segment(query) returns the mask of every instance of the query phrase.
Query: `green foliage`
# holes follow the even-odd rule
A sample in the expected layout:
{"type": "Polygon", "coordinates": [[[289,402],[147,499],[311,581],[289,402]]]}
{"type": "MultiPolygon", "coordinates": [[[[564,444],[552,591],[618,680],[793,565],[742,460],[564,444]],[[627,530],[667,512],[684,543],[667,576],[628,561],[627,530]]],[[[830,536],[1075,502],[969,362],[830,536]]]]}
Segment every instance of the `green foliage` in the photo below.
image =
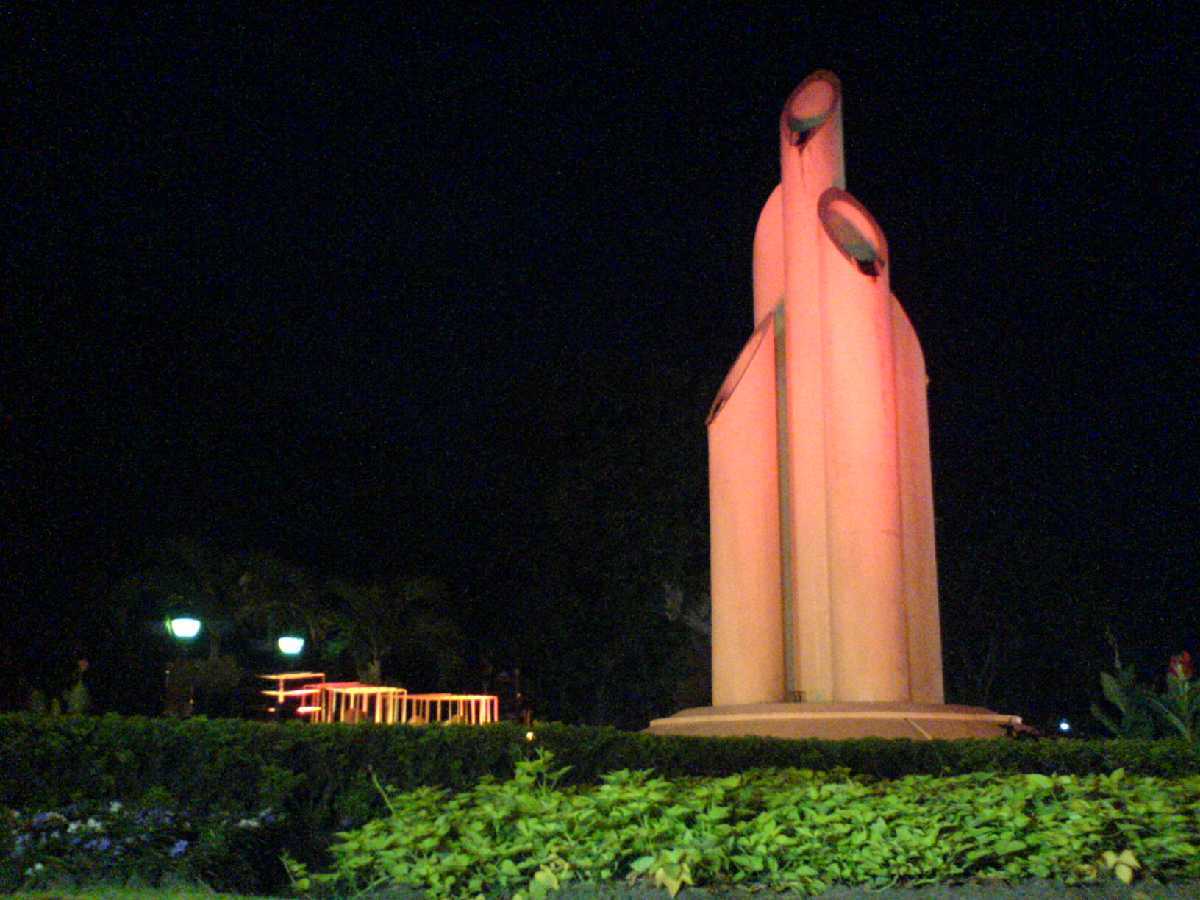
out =
{"type": "Polygon", "coordinates": [[[389,584],[357,584],[335,579],[326,584],[326,592],[336,602],[337,612],[330,618],[330,648],[346,648],[353,657],[360,680],[370,683],[382,683],[385,657],[402,664],[402,670],[387,673],[391,679],[400,678],[406,685],[414,678],[433,679],[423,685],[428,689],[447,690],[462,680],[464,671],[463,640],[461,632],[446,612],[452,601],[448,587],[434,577],[406,578],[389,584]]]}
{"type": "Polygon", "coordinates": [[[600,728],[537,724],[533,744],[526,743],[524,726],[428,726],[316,725],[194,718],[184,720],[107,715],[54,717],[17,713],[0,715],[0,802],[19,807],[87,800],[136,799],[152,788],[164,785],[199,808],[240,807],[246,803],[277,806],[319,828],[381,814],[382,804],[371,788],[369,772],[400,789],[434,786],[463,789],[487,775],[508,779],[513,773],[515,760],[537,748],[550,749],[569,771],[562,777],[569,783],[596,782],[609,771],[652,768],[666,775],[729,775],[754,768],[791,767],[823,771],[843,769],[884,779],[917,774],[960,774],[982,771],[1086,775],[1122,768],[1133,774],[1175,777],[1200,774],[1200,756],[1185,740],[1032,741],[1004,740],[925,741],[871,739],[854,741],[791,741],[762,738],[672,738],[600,728]]]}
{"type": "MultiPolygon", "coordinates": [[[[522,839],[537,844],[543,823],[556,808],[570,818],[577,796],[612,795],[604,817],[651,822],[672,806],[675,787],[701,775],[718,779],[707,787],[710,806],[686,827],[704,834],[725,824],[721,792],[731,792],[747,770],[788,767],[810,771],[810,781],[868,786],[887,779],[929,778],[985,771],[1043,776],[1052,785],[1071,773],[1084,781],[1123,766],[1129,775],[1194,781],[1200,773],[1200,756],[1182,739],[1154,741],[787,741],[756,738],[670,738],[599,728],[538,724],[529,743],[524,725],[391,727],[106,716],[42,716],[24,713],[0,715],[0,804],[24,810],[62,810],[71,804],[104,806],[115,799],[131,805],[188,810],[193,824],[244,810],[273,809],[289,827],[279,846],[293,856],[295,878],[303,880],[305,867],[321,867],[331,833],[400,814],[399,796],[426,797],[430,809],[451,810],[451,797],[484,797],[489,789],[519,812],[537,800],[523,827],[507,820],[503,827],[534,829],[522,839]],[[391,787],[385,796],[372,784],[375,778],[391,787]],[[540,752],[553,751],[555,764],[540,752]]],[[[263,853],[259,863],[219,862],[232,854],[242,860],[248,836],[238,831],[233,839],[200,829],[189,846],[197,852],[194,872],[245,891],[253,878],[284,877],[277,852],[263,853]]],[[[666,843],[652,853],[639,850],[628,862],[652,855],[642,881],[671,889],[709,878],[714,869],[704,846],[666,843]]],[[[576,857],[560,854],[529,868],[511,860],[523,882],[497,858],[514,885],[524,884],[530,894],[579,879],[576,857]]],[[[767,829],[755,840],[748,835],[737,853],[769,873],[773,831],[767,829]]],[[[1118,853],[1130,848],[1145,866],[1155,859],[1131,842],[1100,847],[1118,853]]],[[[596,850],[597,859],[607,859],[621,848],[596,850]]]]}
{"type": "Polygon", "coordinates": [[[197,615],[204,621],[204,635],[211,658],[221,657],[222,640],[267,636],[273,639],[282,630],[302,630],[316,646],[320,644],[332,624],[332,614],[322,606],[316,582],[308,570],[265,553],[230,553],[205,542],[187,538],[172,538],[153,545],[143,566],[117,584],[109,601],[118,621],[125,620],[136,611],[154,610],[157,616],[176,609],[197,615]]]}
{"type": "Polygon", "coordinates": [[[1116,719],[1098,705],[1092,704],[1091,713],[1113,734],[1120,737],[1149,738],[1163,736],[1177,736],[1195,745],[1200,735],[1200,679],[1194,676],[1189,655],[1184,653],[1172,658],[1166,679],[1166,689],[1161,695],[1137,682],[1137,674],[1134,665],[1121,665],[1119,654],[1115,654],[1116,675],[1101,672],[1100,679],[1104,699],[1120,714],[1116,719]]]}
{"type": "Polygon", "coordinates": [[[536,388],[546,407],[571,411],[533,446],[528,438],[530,416],[524,404],[499,405],[499,439],[527,454],[528,466],[492,475],[502,492],[517,501],[489,528],[496,536],[485,593],[501,602],[478,604],[472,614],[495,659],[520,664],[524,692],[536,700],[536,709],[557,720],[641,727],[651,718],[678,707],[678,691],[690,679],[701,679],[684,625],[663,615],[663,585],[670,582],[700,606],[708,585],[704,437],[703,418],[717,386],[682,370],[606,355],[572,355],[570,366],[543,366],[536,388]]]}
{"type": "Polygon", "coordinates": [[[1190,670],[1190,656],[1183,654],[1172,659],[1172,666],[1166,678],[1167,688],[1163,696],[1150,698],[1152,705],[1158,711],[1169,730],[1177,731],[1181,737],[1193,744],[1197,743],[1200,736],[1200,678],[1193,677],[1191,672],[1175,665],[1177,659],[1186,658],[1190,670]]]}
{"type": "Polygon", "coordinates": [[[312,575],[304,568],[266,553],[255,552],[236,559],[238,574],[235,588],[231,592],[234,618],[240,623],[249,625],[273,638],[281,631],[303,630],[316,644],[321,641],[332,622],[332,616],[320,605],[318,588],[312,575]]]}
{"type": "Polygon", "coordinates": [[[45,692],[36,689],[31,692],[29,703],[29,710],[35,714],[57,716],[65,714],[76,715],[84,715],[90,707],[90,693],[80,677],[63,694],[60,698],[54,698],[48,702],[45,692]]]}
{"type": "Polygon", "coordinates": [[[171,664],[170,687],[175,694],[184,698],[199,695],[198,709],[209,714],[214,710],[223,709],[227,711],[234,705],[237,692],[245,673],[233,655],[222,654],[213,656],[180,659],[171,664]]]}
{"type": "Polygon", "coordinates": [[[1166,880],[1200,877],[1200,776],[1173,780],[1125,774],[1066,776],[979,773],[948,777],[920,775],[884,781],[842,771],[758,770],[717,778],[663,778],[648,770],[611,772],[597,785],[563,787],[564,769],[555,767],[552,753],[542,752],[520,763],[509,781],[486,780],[460,794],[433,788],[386,793],[389,815],[337,836],[332,871],[314,876],[295,868],[297,887],[337,894],[402,887],[423,888],[431,896],[473,895],[494,891],[538,898],[571,882],[646,882],[666,888],[672,897],[685,885],[820,892],[838,884],[875,888],[982,879],[1044,878],[1075,884],[1113,876],[1127,883],[1139,874],[1166,880]]]}
{"type": "Polygon", "coordinates": [[[1142,868],[1133,852],[1129,850],[1125,850],[1119,853],[1109,850],[1103,853],[1102,858],[1103,865],[1114,872],[1117,878],[1126,884],[1131,884],[1136,871],[1142,868]]]}
{"type": "MultiPolygon", "coordinates": [[[[181,801],[199,819],[238,810],[272,808],[290,825],[282,845],[301,867],[319,865],[332,832],[390,815],[384,798],[371,782],[374,777],[400,791],[416,791],[440,809],[453,791],[479,791],[481,782],[546,798],[572,796],[571,787],[590,784],[650,784],[638,771],[652,767],[664,777],[713,776],[726,779],[753,768],[788,767],[875,779],[985,771],[1089,775],[1123,767],[1132,774],[1194,778],[1200,771],[1200,757],[1183,741],[983,741],[927,742],[874,740],[845,742],[787,741],[756,738],[669,738],[607,729],[535,724],[533,743],[526,742],[524,725],[398,727],[130,717],[44,716],[24,713],[0,715],[0,803],[20,809],[60,809],[73,803],[141,802],[172,809],[181,801]],[[516,764],[541,749],[552,750],[560,766],[518,769],[516,764]]],[[[241,863],[217,864],[245,843],[228,843],[219,832],[201,832],[193,846],[212,848],[197,856],[211,881],[227,873],[229,886],[247,889],[246,877],[265,878],[261,870],[241,863]]],[[[660,857],[645,878],[669,888],[707,877],[707,856],[660,857]]],[[[547,858],[531,872],[519,869],[533,893],[573,878],[560,860],[547,858]]],[[[659,807],[625,796],[611,814],[653,816],[659,807]]],[[[274,866],[278,853],[262,857],[274,866]]]]}
{"type": "Polygon", "coordinates": [[[239,577],[243,572],[241,563],[237,558],[201,541],[185,538],[173,538],[158,543],[151,550],[145,565],[137,572],[122,580],[115,588],[111,602],[115,608],[137,607],[144,598],[152,597],[157,614],[165,614],[171,610],[185,610],[202,618],[213,655],[220,655],[220,629],[216,627],[217,621],[229,618],[239,606],[239,577]]]}
{"type": "Polygon", "coordinates": [[[63,696],[63,703],[68,714],[79,715],[85,714],[90,706],[90,693],[81,678],[75,682],[63,696]]]}
{"type": "Polygon", "coordinates": [[[1104,699],[1119,712],[1119,718],[1114,719],[1095,703],[1091,708],[1092,715],[1116,736],[1138,738],[1153,738],[1156,731],[1156,719],[1150,702],[1152,694],[1136,682],[1136,669],[1132,665],[1122,666],[1118,662],[1116,675],[1101,673],[1100,678],[1104,699]]]}

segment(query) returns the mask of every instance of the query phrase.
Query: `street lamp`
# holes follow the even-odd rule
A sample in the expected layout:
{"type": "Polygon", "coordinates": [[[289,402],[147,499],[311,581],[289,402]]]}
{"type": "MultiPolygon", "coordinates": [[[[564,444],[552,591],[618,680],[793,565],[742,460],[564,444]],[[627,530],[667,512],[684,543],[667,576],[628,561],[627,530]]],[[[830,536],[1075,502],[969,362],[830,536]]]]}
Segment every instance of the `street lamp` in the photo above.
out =
{"type": "Polygon", "coordinates": [[[167,631],[173,637],[179,640],[190,641],[197,637],[202,627],[201,620],[191,616],[183,615],[168,618],[166,624],[167,631]]]}
{"type": "Polygon", "coordinates": [[[166,631],[179,644],[179,652],[175,659],[169,662],[165,671],[165,705],[164,712],[168,715],[190,715],[194,707],[194,687],[189,678],[186,705],[182,701],[182,697],[174,697],[172,690],[172,676],[183,660],[186,654],[186,649],[198,636],[202,628],[202,621],[193,615],[182,613],[171,613],[166,620],[166,631]]]}
{"type": "Polygon", "coordinates": [[[305,645],[305,639],[301,636],[289,634],[280,636],[277,641],[277,646],[279,651],[286,656],[297,656],[302,653],[305,645]]]}

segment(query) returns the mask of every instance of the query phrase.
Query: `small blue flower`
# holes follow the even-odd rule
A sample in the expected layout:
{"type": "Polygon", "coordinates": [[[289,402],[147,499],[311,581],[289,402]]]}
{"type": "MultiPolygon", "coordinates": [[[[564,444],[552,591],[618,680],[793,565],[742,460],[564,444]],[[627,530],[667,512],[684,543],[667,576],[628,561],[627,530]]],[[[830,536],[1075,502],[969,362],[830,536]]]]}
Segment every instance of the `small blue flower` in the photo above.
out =
{"type": "Polygon", "coordinates": [[[177,858],[185,852],[188,846],[188,841],[184,839],[178,839],[169,850],[169,854],[171,858],[177,858]]]}

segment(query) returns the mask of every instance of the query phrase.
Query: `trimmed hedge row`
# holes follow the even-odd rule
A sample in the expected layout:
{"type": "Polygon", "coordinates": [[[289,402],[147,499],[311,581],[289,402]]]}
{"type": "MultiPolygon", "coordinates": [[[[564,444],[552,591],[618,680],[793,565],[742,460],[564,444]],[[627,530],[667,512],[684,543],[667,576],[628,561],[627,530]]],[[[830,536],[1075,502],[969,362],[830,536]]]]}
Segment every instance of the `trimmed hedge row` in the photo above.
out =
{"type": "Polygon", "coordinates": [[[389,726],[279,724],[237,720],[64,716],[0,714],[0,804],[18,808],[92,800],[135,800],[156,786],[200,809],[274,808],[320,828],[340,828],[383,814],[383,805],[371,777],[402,791],[428,785],[464,789],[488,774],[504,779],[512,776],[515,762],[538,748],[551,750],[559,764],[570,766],[567,782],[592,783],[611,770],[652,768],[662,775],[726,775],[754,768],[791,767],[821,771],[843,768],[853,773],[889,778],[915,774],[957,774],[987,771],[1086,775],[1125,769],[1128,773],[1174,777],[1200,773],[1200,751],[1181,740],[976,740],[919,742],[906,740],[790,741],[761,738],[698,738],[662,737],[603,728],[537,724],[530,742],[522,725],[393,727],[389,726]]]}

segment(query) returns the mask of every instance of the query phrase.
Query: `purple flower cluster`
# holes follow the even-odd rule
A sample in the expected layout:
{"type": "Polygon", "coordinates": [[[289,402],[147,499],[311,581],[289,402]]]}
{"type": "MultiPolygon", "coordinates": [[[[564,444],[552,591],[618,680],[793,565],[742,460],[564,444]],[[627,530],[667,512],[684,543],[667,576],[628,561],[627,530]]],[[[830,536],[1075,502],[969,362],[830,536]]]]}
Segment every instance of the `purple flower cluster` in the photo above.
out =
{"type": "Polygon", "coordinates": [[[13,838],[6,855],[14,864],[7,869],[18,880],[6,881],[0,866],[0,893],[21,888],[44,888],[59,883],[88,884],[137,876],[152,883],[162,878],[191,877],[195,859],[212,860],[206,850],[198,849],[207,834],[228,835],[230,849],[221,852],[255,853],[260,841],[277,841],[280,816],[269,808],[247,815],[231,811],[193,815],[184,809],[170,809],[161,804],[142,806],[114,800],[106,803],[76,804],[55,810],[20,811],[0,809],[13,838]]]}

